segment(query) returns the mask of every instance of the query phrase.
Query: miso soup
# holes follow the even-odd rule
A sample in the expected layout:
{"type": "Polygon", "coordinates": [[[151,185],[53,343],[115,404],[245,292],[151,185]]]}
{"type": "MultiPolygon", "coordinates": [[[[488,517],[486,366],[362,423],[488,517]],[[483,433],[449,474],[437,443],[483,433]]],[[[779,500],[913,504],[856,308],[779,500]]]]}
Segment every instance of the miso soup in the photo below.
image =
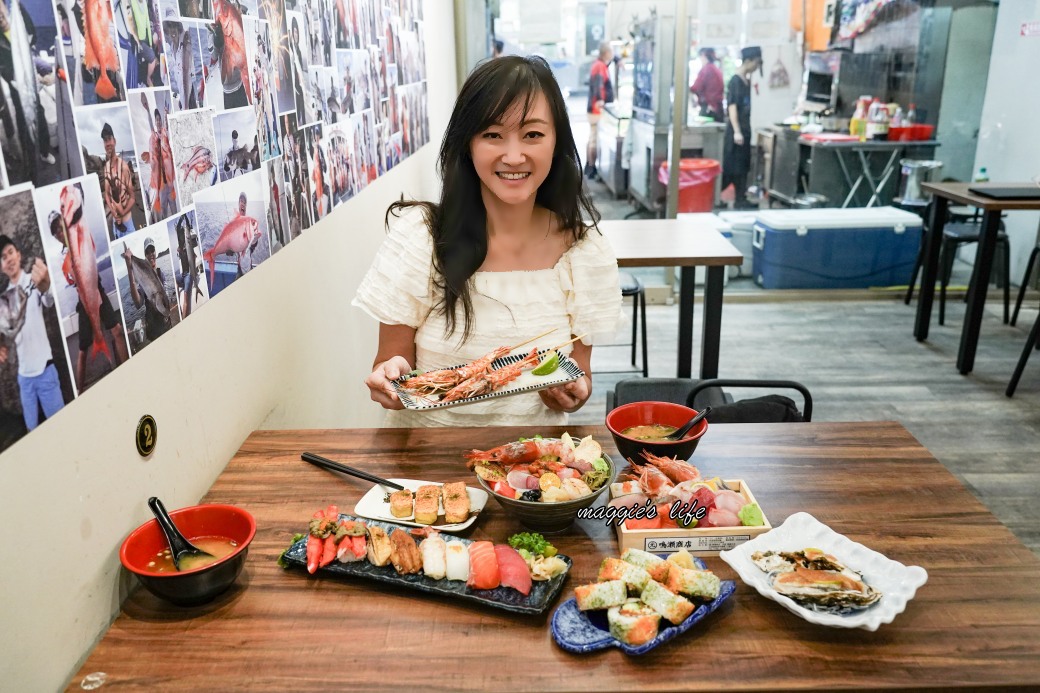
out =
{"type": "Polygon", "coordinates": [[[622,431],[622,435],[633,439],[649,441],[659,441],[679,429],[676,427],[660,424],[653,423],[651,424],[635,426],[627,428],[622,431]]]}
{"type": "Polygon", "coordinates": [[[238,546],[237,542],[225,537],[208,536],[204,537],[189,538],[189,542],[202,551],[212,554],[212,557],[204,556],[186,556],[181,561],[181,570],[178,571],[172,560],[171,549],[167,546],[160,552],[145,567],[149,572],[164,573],[182,572],[199,568],[209,565],[232,553],[238,546]]]}

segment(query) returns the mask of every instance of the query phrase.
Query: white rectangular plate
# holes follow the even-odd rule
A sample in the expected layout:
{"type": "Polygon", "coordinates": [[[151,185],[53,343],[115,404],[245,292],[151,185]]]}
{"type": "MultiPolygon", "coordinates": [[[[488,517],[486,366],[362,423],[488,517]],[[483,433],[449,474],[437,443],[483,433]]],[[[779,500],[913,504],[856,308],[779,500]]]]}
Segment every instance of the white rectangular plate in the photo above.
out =
{"type": "Polygon", "coordinates": [[[919,588],[928,580],[927,572],[919,566],[906,566],[847,538],[835,532],[808,513],[794,513],[782,524],[774,529],[732,549],[722,552],[718,555],[735,570],[743,581],[764,596],[777,602],[793,613],[810,622],[831,627],[858,628],[874,631],[882,624],[891,623],[898,614],[902,613],[919,588]],[[768,575],[752,562],[751,555],[760,551],[796,551],[811,547],[819,549],[834,556],[839,562],[862,574],[864,582],[880,591],[883,596],[877,603],[865,609],[847,614],[820,613],[804,607],[791,599],[776,592],[769,584],[768,575]]]}
{"type": "MultiPolygon", "coordinates": [[[[576,380],[586,374],[572,358],[560,354],[560,365],[554,372],[544,376],[536,376],[529,370],[524,372],[515,380],[498,390],[491,393],[444,403],[432,398],[423,398],[409,391],[401,385],[409,379],[407,375],[391,383],[405,408],[412,410],[426,410],[446,408],[478,402],[500,397],[535,391],[564,384],[576,380]]],[[[496,359],[491,365],[494,370],[515,363],[524,358],[527,354],[517,354],[496,359]]],[[[550,352],[548,348],[539,352],[540,359],[550,352]]],[[[460,368],[467,364],[460,364],[451,368],[460,368]]]]}
{"type": "MultiPolygon", "coordinates": [[[[355,505],[354,513],[361,517],[392,522],[402,525],[417,527],[431,526],[442,532],[459,532],[471,526],[485,506],[489,496],[484,490],[466,486],[470,504],[470,514],[465,522],[448,524],[444,520],[444,511],[442,503],[438,500],[438,520],[432,525],[423,525],[414,521],[414,514],[400,519],[391,514],[388,496],[395,490],[378,484],[372,487],[355,505]]],[[[443,486],[438,482],[396,478],[387,479],[415,492],[420,486],[429,485],[443,486]]]]}

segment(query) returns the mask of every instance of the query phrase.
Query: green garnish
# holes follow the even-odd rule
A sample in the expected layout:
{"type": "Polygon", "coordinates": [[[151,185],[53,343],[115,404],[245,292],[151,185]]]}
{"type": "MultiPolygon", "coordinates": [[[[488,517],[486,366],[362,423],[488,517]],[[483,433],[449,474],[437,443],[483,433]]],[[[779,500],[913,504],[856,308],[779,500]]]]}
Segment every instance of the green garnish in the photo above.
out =
{"type": "Polygon", "coordinates": [[[307,535],[302,534],[295,534],[289,547],[286,548],[279,556],[277,560],[277,564],[284,569],[288,569],[289,565],[285,559],[286,555],[292,547],[295,544],[307,535]]]}
{"type": "Polygon", "coordinates": [[[601,471],[595,468],[587,472],[582,476],[582,480],[588,485],[590,489],[594,491],[603,486],[610,479],[609,471],[601,471]]]}
{"type": "Polygon", "coordinates": [[[593,469],[596,471],[609,472],[610,468],[607,462],[601,458],[598,458],[592,462],[593,469]]]}
{"type": "Polygon", "coordinates": [[[531,532],[524,532],[515,534],[508,539],[508,544],[519,551],[525,550],[534,555],[541,555],[547,557],[551,557],[557,555],[557,549],[540,534],[531,532]]]}

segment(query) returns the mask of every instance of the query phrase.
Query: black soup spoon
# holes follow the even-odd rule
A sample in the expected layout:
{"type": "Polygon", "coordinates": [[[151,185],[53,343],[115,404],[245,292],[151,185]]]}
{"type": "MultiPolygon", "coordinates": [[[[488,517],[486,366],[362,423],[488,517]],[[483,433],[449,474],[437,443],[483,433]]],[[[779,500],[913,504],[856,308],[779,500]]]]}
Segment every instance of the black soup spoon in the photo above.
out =
{"type": "Polygon", "coordinates": [[[674,432],[665,436],[663,440],[676,441],[680,440],[695,426],[711,412],[711,406],[707,406],[683,426],[674,432]]]}
{"type": "Polygon", "coordinates": [[[155,516],[170,546],[172,562],[177,570],[190,570],[197,567],[200,559],[215,558],[213,555],[194,546],[182,535],[173,522],[162,503],[157,497],[150,497],[147,504],[155,516]],[[187,560],[187,566],[182,568],[181,563],[187,560]]]}

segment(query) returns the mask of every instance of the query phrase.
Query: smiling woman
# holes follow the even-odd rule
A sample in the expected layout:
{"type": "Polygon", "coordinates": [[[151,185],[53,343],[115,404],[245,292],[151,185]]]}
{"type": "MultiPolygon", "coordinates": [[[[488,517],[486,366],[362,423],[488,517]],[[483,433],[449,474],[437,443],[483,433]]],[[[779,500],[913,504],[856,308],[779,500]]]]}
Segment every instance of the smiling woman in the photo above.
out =
{"type": "Polygon", "coordinates": [[[595,227],[599,217],[582,185],[580,163],[561,92],[547,63],[542,58],[511,56],[483,63],[474,70],[461,89],[440,150],[438,166],[443,182],[440,202],[416,201],[394,203],[387,213],[388,236],[352,302],[380,322],[380,340],[373,370],[366,380],[372,399],[391,411],[386,423],[399,426],[448,425],[563,424],[567,413],[581,408],[591,393],[590,353],[595,339],[610,338],[618,320],[621,299],[616,261],[609,244],[595,227]],[[414,368],[425,370],[449,367],[549,330],[552,345],[581,334],[570,354],[588,375],[559,387],[450,409],[425,412],[404,411],[389,382],[414,368]]]}

